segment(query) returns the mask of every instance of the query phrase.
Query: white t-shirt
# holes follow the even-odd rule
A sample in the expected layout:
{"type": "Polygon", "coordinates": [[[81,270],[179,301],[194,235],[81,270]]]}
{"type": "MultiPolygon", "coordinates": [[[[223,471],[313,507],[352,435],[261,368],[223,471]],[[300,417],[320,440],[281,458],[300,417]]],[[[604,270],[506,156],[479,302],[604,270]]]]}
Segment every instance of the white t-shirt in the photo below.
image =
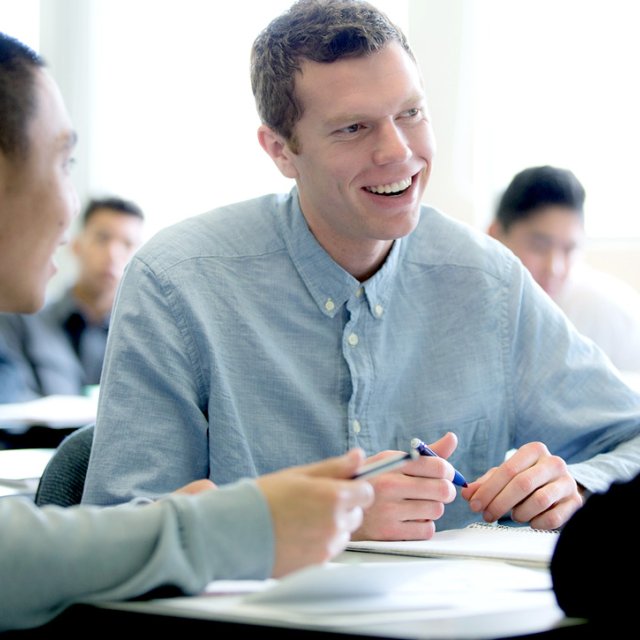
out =
{"type": "Polygon", "coordinates": [[[574,267],[563,291],[556,299],[557,303],[581,333],[590,338],[605,351],[613,363],[622,371],[626,371],[640,373],[640,293],[629,284],[611,275],[582,263],[574,267]]]}

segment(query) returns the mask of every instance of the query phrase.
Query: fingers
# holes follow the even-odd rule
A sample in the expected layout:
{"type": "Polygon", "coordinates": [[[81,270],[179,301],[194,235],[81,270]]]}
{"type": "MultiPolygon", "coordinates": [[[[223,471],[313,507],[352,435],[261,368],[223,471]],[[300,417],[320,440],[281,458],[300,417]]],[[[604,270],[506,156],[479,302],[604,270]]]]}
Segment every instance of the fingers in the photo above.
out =
{"type": "MultiPolygon", "coordinates": [[[[327,561],[345,548],[353,531],[360,527],[363,520],[363,511],[373,503],[374,497],[373,489],[369,483],[363,480],[357,480],[315,477],[302,471],[303,466],[265,475],[256,479],[256,483],[265,496],[272,516],[275,542],[275,559],[272,576],[277,577],[308,565],[327,561]]],[[[324,471],[350,476],[361,463],[361,454],[355,453],[331,460],[324,471]]],[[[321,465],[312,465],[312,471],[319,471],[321,465]]]]}
{"type": "Polygon", "coordinates": [[[550,454],[545,445],[539,442],[533,442],[523,446],[501,465],[489,471],[462,492],[463,497],[469,500],[471,511],[482,513],[484,521],[493,522],[510,513],[513,520],[520,522],[530,522],[531,526],[548,529],[560,527],[582,502],[574,479],[570,476],[566,464],[562,458],[550,454]]]}
{"type": "Polygon", "coordinates": [[[444,475],[453,476],[451,465],[442,459],[429,457],[407,463],[400,472],[389,472],[368,480],[375,490],[375,500],[372,506],[365,511],[363,524],[354,535],[354,539],[394,540],[407,539],[427,539],[431,537],[435,529],[433,522],[441,517],[445,510],[445,506],[456,498],[456,490],[452,482],[444,475]],[[428,473],[438,468],[440,477],[428,477],[421,474],[428,473]],[[414,471],[409,469],[410,465],[415,465],[418,470],[414,471]]]}
{"type": "Polygon", "coordinates": [[[548,530],[557,529],[563,526],[578,509],[582,504],[582,500],[578,495],[573,495],[553,505],[553,507],[530,519],[530,525],[535,528],[548,530]]]}
{"type": "Polygon", "coordinates": [[[434,443],[429,445],[431,449],[437,453],[441,458],[448,459],[457,447],[458,439],[455,433],[451,432],[448,432],[434,443]]]}
{"type": "Polygon", "coordinates": [[[174,493],[179,494],[196,494],[208,490],[218,488],[211,480],[207,479],[202,479],[200,480],[194,481],[174,491],[174,493]]]}

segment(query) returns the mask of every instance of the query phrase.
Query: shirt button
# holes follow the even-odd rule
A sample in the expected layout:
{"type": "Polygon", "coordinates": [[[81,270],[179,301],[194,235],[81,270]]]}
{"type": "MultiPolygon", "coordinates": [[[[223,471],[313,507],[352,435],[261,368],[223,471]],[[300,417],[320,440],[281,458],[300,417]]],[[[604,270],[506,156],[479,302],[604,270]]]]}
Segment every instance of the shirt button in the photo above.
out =
{"type": "Polygon", "coordinates": [[[360,287],[356,292],[356,297],[360,297],[363,295],[364,291],[363,287],[360,287]]]}
{"type": "Polygon", "coordinates": [[[331,298],[328,298],[324,305],[326,310],[330,312],[334,310],[335,308],[335,304],[331,298]]]}
{"type": "Polygon", "coordinates": [[[358,336],[354,333],[351,333],[348,337],[348,341],[349,345],[354,346],[358,345],[359,340],[358,336]]]}
{"type": "Polygon", "coordinates": [[[357,434],[359,434],[361,430],[361,425],[357,419],[354,419],[352,423],[353,432],[357,434]]]}
{"type": "Polygon", "coordinates": [[[374,312],[377,317],[380,318],[383,314],[384,310],[382,305],[378,304],[376,304],[374,308],[374,312]]]}

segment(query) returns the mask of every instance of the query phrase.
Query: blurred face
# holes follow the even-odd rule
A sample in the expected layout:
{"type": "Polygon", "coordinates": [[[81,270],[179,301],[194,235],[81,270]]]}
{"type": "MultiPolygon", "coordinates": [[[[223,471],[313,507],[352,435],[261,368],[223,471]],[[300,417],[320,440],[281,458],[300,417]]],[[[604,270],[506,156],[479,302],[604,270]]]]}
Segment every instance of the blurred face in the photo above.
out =
{"type": "Polygon", "coordinates": [[[94,211],[83,228],[73,241],[73,250],[78,262],[78,284],[92,296],[114,296],[125,266],[142,242],[143,236],[143,221],[138,217],[107,208],[102,208],[94,211]]]}
{"type": "Polygon", "coordinates": [[[260,127],[259,138],[284,175],[296,179],[303,212],[311,231],[332,257],[355,276],[362,279],[380,266],[395,239],[409,234],[417,224],[421,199],[428,180],[435,148],[434,137],[427,113],[425,96],[418,67],[400,45],[392,42],[381,51],[366,57],[340,60],[329,64],[305,61],[296,79],[296,90],[305,111],[295,128],[298,153],[294,153],[282,139],[265,127],[260,127]]]}
{"type": "Polygon", "coordinates": [[[562,290],[584,240],[584,228],[579,213],[568,207],[551,206],[543,208],[526,219],[513,223],[508,231],[494,228],[492,235],[501,241],[517,255],[543,289],[554,299],[562,290]]]}
{"type": "Polygon", "coordinates": [[[39,69],[35,73],[36,96],[37,100],[36,111],[29,128],[30,147],[28,157],[22,160],[10,159],[0,153],[0,310],[10,312],[31,313],[38,310],[44,302],[46,285],[56,270],[52,257],[57,247],[67,241],[68,228],[79,207],[78,199],[70,177],[70,170],[76,137],[59,91],[53,80],[45,70],[39,69]]]}

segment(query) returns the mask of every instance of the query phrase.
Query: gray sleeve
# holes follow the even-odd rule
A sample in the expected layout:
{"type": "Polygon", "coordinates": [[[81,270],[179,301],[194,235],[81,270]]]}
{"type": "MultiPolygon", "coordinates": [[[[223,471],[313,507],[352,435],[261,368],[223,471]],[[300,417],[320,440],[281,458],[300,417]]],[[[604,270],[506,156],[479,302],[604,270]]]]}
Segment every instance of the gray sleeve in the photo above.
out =
{"type": "Polygon", "coordinates": [[[0,522],[4,523],[0,542],[0,630],[34,627],[45,623],[73,603],[128,599],[145,593],[159,586],[173,586],[188,594],[198,593],[212,579],[266,578],[270,576],[273,564],[274,542],[268,504],[253,481],[243,481],[222,489],[208,491],[192,496],[174,494],[152,504],[140,505],[126,504],[113,507],[80,506],[65,508],[51,506],[38,509],[30,500],[6,498],[0,501],[0,522]]]}

